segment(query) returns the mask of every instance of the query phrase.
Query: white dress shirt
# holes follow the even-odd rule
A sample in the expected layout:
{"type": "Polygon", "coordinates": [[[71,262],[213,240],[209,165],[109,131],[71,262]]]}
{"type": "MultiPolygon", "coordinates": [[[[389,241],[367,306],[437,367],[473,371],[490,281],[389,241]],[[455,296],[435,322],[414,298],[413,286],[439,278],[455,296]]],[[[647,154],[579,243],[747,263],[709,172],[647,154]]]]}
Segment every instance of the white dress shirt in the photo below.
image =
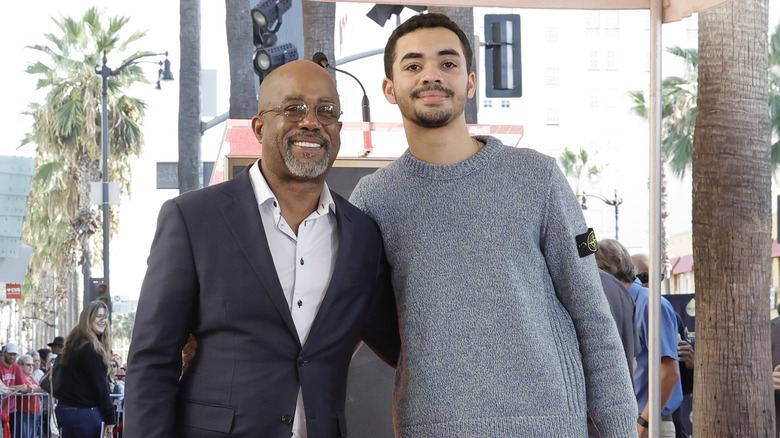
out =
{"type": "MultiPolygon", "coordinates": [[[[338,248],[338,237],[334,203],[326,183],[321,192],[317,209],[299,224],[297,236],[283,217],[279,203],[260,171],[260,161],[250,168],[250,177],[276,271],[286,298],[301,345],[305,345],[311,326],[327,290],[334,269],[338,248]]],[[[299,390],[298,399],[293,423],[292,438],[307,438],[302,392],[299,390]]]]}

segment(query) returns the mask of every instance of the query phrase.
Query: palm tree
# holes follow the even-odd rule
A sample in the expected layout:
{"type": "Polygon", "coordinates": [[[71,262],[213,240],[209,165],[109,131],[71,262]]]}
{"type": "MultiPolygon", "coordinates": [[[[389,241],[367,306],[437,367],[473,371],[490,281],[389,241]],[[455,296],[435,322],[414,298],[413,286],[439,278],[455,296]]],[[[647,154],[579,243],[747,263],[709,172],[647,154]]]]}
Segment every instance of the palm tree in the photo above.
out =
{"type": "Polygon", "coordinates": [[[735,0],[699,14],[699,46],[698,107],[693,147],[693,251],[696,262],[696,359],[693,416],[693,435],[700,437],[774,437],[771,361],[767,298],[771,283],[771,186],[769,90],[768,77],[765,70],[768,63],[767,43],[768,0],[735,0]]]}
{"type": "MultiPolygon", "coordinates": [[[[662,83],[662,128],[663,132],[662,155],[672,173],[680,179],[689,171],[692,161],[694,129],[696,123],[698,86],[697,82],[698,68],[698,49],[694,48],[685,49],[675,46],[665,49],[670,53],[682,59],[685,63],[686,69],[684,75],[666,77],[662,83]]],[[[778,24],[770,38],[769,51],[769,101],[772,137],[771,154],[772,170],[775,174],[780,164],[780,24],[778,24]]],[[[632,111],[644,119],[648,119],[648,109],[643,91],[630,91],[629,95],[634,103],[632,111]]]]}
{"type": "MultiPolygon", "coordinates": [[[[666,49],[670,53],[682,59],[685,64],[685,73],[681,76],[672,76],[664,78],[661,89],[662,101],[662,156],[674,175],[681,179],[690,168],[691,162],[694,126],[696,119],[697,107],[696,103],[697,93],[698,50],[694,48],[683,49],[677,46],[673,46],[666,49]]],[[[630,91],[629,95],[634,103],[632,111],[639,116],[647,120],[649,112],[643,91],[630,91]]]]}
{"type": "Polygon", "coordinates": [[[314,53],[321,52],[325,54],[329,60],[334,60],[335,48],[334,42],[335,22],[335,12],[336,4],[333,2],[323,2],[308,0],[304,0],[302,4],[303,8],[302,12],[303,16],[304,40],[304,50],[302,59],[311,59],[314,53]]]}
{"type": "Polygon", "coordinates": [[[253,70],[253,24],[250,12],[250,0],[226,0],[226,31],[230,64],[230,99],[229,118],[234,119],[251,119],[257,111],[257,97],[255,89],[257,78],[253,70]]]}
{"type": "Polygon", "coordinates": [[[178,158],[178,164],[177,168],[179,189],[181,194],[199,188],[201,181],[201,142],[200,81],[201,62],[200,47],[200,0],[180,0],[180,47],[181,59],[179,75],[178,158]]]}
{"type": "MultiPolygon", "coordinates": [[[[38,76],[37,89],[49,90],[43,103],[30,103],[28,114],[33,117],[33,127],[21,144],[36,143],[36,172],[33,179],[24,230],[24,240],[35,247],[23,289],[28,312],[34,313],[47,309],[60,309],[69,300],[65,325],[74,323],[80,307],[78,265],[84,265],[83,276],[89,277],[92,255],[91,246],[97,244],[93,236],[102,227],[98,215],[90,204],[89,183],[100,179],[101,145],[101,77],[95,72],[104,51],[112,55],[124,55],[129,59],[149,52],[128,52],[129,45],[144,36],[145,32],[135,32],[123,40],[119,34],[130,19],[125,17],[103,18],[97,8],[89,8],[79,20],[65,16],[53,20],[60,33],[44,35],[49,44],[29,46],[43,55],[43,59],[27,68],[27,73],[38,76]]],[[[144,102],[125,94],[127,87],[136,82],[147,82],[140,67],[131,64],[109,82],[108,118],[111,129],[109,170],[110,180],[120,182],[123,193],[129,193],[130,181],[129,157],[140,154],[143,143],[143,136],[140,126],[145,106],[144,102]]]]}
{"type": "Polygon", "coordinates": [[[579,202],[582,203],[582,197],[581,188],[585,180],[589,180],[599,174],[601,170],[597,165],[590,165],[590,156],[587,151],[582,148],[576,153],[568,148],[565,148],[558,158],[561,167],[567,179],[574,182],[575,189],[575,193],[579,202]]]}

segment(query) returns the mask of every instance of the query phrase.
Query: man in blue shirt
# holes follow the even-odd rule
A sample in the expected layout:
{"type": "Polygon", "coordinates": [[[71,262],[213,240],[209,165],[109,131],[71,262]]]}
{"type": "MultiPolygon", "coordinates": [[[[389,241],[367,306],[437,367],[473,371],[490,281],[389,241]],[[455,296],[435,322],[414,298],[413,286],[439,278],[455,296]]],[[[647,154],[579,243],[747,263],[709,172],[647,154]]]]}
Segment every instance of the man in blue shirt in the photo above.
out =
{"type": "MultiPolygon", "coordinates": [[[[640,438],[647,436],[647,422],[649,413],[648,398],[648,313],[649,291],[636,276],[636,269],[627,250],[617,241],[610,238],[599,241],[596,255],[598,266],[614,276],[624,284],[635,303],[636,320],[640,343],[636,359],[637,363],[634,375],[634,385],[639,411],[637,426],[640,438]]],[[[661,434],[663,438],[675,438],[675,429],[671,415],[681,404],[683,397],[679,371],[677,346],[678,342],[678,328],[674,308],[665,298],[661,297],[661,380],[660,397],[663,408],[662,413],[661,434]]]]}

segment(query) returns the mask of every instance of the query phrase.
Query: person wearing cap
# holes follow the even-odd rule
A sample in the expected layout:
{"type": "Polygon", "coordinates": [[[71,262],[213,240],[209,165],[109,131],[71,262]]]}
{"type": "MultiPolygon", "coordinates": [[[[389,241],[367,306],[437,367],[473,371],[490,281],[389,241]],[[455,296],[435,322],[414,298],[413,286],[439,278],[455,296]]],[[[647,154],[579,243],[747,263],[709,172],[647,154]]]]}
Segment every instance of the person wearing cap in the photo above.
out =
{"type": "Polygon", "coordinates": [[[60,355],[65,345],[65,342],[64,337],[60,336],[56,336],[52,342],[53,343],[46,344],[51,348],[51,352],[56,355],[60,355]]]}
{"type": "MultiPolygon", "coordinates": [[[[18,345],[14,343],[7,343],[2,351],[2,360],[0,360],[0,378],[5,386],[14,392],[28,392],[29,387],[25,384],[26,380],[22,368],[16,363],[20,350],[18,345]]],[[[15,397],[4,397],[1,404],[2,410],[9,418],[9,424],[12,434],[14,429],[14,420],[16,409],[15,397]]]]}

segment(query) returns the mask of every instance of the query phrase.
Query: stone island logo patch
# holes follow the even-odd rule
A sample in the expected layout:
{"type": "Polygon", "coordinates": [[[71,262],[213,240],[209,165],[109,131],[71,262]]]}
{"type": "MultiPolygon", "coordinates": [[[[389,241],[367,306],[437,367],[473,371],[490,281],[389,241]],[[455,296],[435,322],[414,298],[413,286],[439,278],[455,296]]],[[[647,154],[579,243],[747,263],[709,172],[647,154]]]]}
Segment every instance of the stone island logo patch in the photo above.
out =
{"type": "Polygon", "coordinates": [[[576,236],[575,238],[579,255],[581,258],[596,253],[597,249],[597,243],[594,231],[592,228],[588,228],[587,232],[576,236]]]}

